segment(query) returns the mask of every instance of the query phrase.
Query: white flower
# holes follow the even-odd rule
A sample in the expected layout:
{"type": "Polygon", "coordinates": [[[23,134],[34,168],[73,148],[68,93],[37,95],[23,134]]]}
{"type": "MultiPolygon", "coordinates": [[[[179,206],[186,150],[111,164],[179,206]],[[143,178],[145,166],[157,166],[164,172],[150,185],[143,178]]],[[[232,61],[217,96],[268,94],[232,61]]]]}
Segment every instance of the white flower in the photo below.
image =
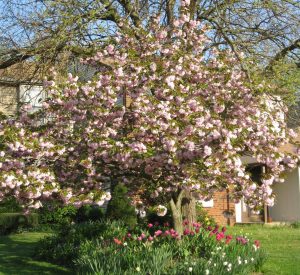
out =
{"type": "Polygon", "coordinates": [[[165,206],[161,205],[159,205],[158,207],[157,205],[156,212],[157,210],[157,215],[160,216],[165,216],[167,213],[167,208],[165,206]]]}
{"type": "Polygon", "coordinates": [[[146,211],[142,210],[139,212],[140,217],[142,218],[146,217],[146,211]]]}
{"type": "Polygon", "coordinates": [[[193,271],[193,268],[191,267],[189,267],[188,271],[191,272],[193,271]]]}
{"type": "Polygon", "coordinates": [[[208,275],[210,272],[207,268],[205,271],[205,275],[208,275]]]}
{"type": "Polygon", "coordinates": [[[246,265],[248,263],[249,262],[245,259],[244,261],[246,265]]]}
{"type": "Polygon", "coordinates": [[[252,263],[254,260],[253,256],[251,259],[252,263]]]}
{"type": "Polygon", "coordinates": [[[128,245],[127,242],[124,242],[123,245],[126,246],[128,245]]]}
{"type": "Polygon", "coordinates": [[[223,265],[226,266],[228,265],[228,262],[224,261],[226,262],[223,262],[223,265]]]}
{"type": "Polygon", "coordinates": [[[140,272],[141,268],[140,270],[140,267],[136,267],[136,271],[139,272],[140,272]]]}

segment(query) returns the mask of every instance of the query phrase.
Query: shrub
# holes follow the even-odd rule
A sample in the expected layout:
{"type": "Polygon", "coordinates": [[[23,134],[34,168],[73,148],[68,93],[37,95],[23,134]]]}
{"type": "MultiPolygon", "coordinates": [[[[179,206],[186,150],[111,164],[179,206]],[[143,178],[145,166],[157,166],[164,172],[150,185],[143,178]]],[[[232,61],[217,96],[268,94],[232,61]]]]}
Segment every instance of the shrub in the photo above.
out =
{"type": "Polygon", "coordinates": [[[127,194],[127,189],[124,185],[120,184],[119,184],[114,187],[112,195],[112,198],[108,204],[107,212],[106,214],[109,219],[114,220],[118,220],[123,222],[132,229],[137,223],[137,217],[134,206],[131,205],[131,202],[127,194]]]}
{"type": "Polygon", "coordinates": [[[85,205],[78,209],[78,210],[75,217],[75,221],[78,222],[95,221],[102,220],[104,217],[104,209],[98,206],[90,205],[85,205]]]}
{"type": "Polygon", "coordinates": [[[29,228],[34,228],[38,226],[39,224],[39,215],[35,213],[32,213],[28,215],[25,215],[21,213],[0,213],[0,234],[9,234],[16,231],[20,229],[29,228]]]}
{"type": "Polygon", "coordinates": [[[13,196],[3,199],[0,203],[0,213],[15,213],[23,211],[21,207],[13,196]]]}
{"type": "Polygon", "coordinates": [[[54,225],[58,224],[63,225],[71,223],[75,218],[77,211],[77,210],[73,205],[69,205],[63,206],[61,203],[53,201],[55,202],[50,202],[40,209],[39,212],[41,218],[40,222],[43,224],[50,224],[54,225]]]}
{"type": "Polygon", "coordinates": [[[292,223],[291,222],[291,227],[294,228],[300,228],[300,221],[296,221],[292,223]]]}
{"type": "Polygon", "coordinates": [[[148,224],[154,224],[162,226],[167,225],[172,225],[173,221],[171,213],[171,212],[168,208],[167,214],[163,216],[158,216],[155,208],[151,209],[151,208],[148,210],[147,217],[148,224]]]}
{"type": "Polygon", "coordinates": [[[125,229],[124,225],[114,221],[105,223],[100,221],[94,222],[89,221],[77,224],[73,224],[65,225],[61,226],[55,235],[51,236],[45,238],[40,241],[36,250],[36,256],[39,258],[46,259],[60,264],[67,265],[73,265],[72,261],[79,256],[80,251],[79,249],[82,244],[89,240],[94,240],[101,237],[103,234],[107,238],[111,238],[114,236],[120,236],[125,233],[126,229],[125,229]],[[122,232],[119,234],[119,230],[122,232]]]}
{"type": "Polygon", "coordinates": [[[79,222],[93,221],[102,220],[104,217],[104,209],[98,206],[90,205],[84,205],[78,209],[72,205],[63,205],[59,202],[49,202],[48,204],[44,205],[45,206],[38,211],[41,217],[41,223],[47,225],[52,225],[52,227],[58,225],[66,225],[74,222],[81,223],[79,222]]]}
{"type": "Polygon", "coordinates": [[[209,216],[207,212],[203,207],[201,203],[197,203],[196,206],[196,210],[197,218],[198,222],[199,222],[204,225],[209,226],[215,226],[216,224],[216,222],[213,217],[209,216]]]}

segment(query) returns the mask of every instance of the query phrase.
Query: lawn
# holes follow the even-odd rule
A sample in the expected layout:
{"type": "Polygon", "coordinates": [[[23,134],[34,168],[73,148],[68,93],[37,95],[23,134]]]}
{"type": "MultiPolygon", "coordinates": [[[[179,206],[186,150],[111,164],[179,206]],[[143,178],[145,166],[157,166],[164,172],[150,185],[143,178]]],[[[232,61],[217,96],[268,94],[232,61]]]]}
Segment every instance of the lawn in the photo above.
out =
{"type": "Polygon", "coordinates": [[[34,253],[35,246],[39,239],[40,239],[48,233],[32,232],[27,233],[15,234],[7,236],[0,236],[0,274],[11,275],[51,274],[68,274],[67,270],[63,268],[46,262],[33,260],[32,256],[34,253]]]}
{"type": "Polygon", "coordinates": [[[278,227],[270,227],[254,225],[248,226],[237,226],[229,229],[229,231],[235,234],[239,234],[241,231],[243,234],[247,233],[254,239],[260,240],[262,247],[266,250],[268,257],[267,261],[263,267],[262,271],[264,274],[277,275],[283,274],[294,275],[300,274],[300,228],[278,227]]]}
{"type": "MultiPolygon", "coordinates": [[[[268,259],[262,270],[263,274],[276,275],[284,274],[293,275],[300,274],[300,228],[296,229],[287,227],[269,227],[254,225],[249,226],[238,226],[227,229],[229,232],[235,234],[248,234],[254,239],[260,240],[262,247],[267,251],[268,259]]],[[[32,257],[34,250],[36,244],[40,238],[44,237],[47,233],[33,232],[16,234],[8,236],[0,236],[0,274],[11,275],[18,274],[16,275],[43,274],[70,274],[66,269],[46,262],[34,260],[32,257]]]]}

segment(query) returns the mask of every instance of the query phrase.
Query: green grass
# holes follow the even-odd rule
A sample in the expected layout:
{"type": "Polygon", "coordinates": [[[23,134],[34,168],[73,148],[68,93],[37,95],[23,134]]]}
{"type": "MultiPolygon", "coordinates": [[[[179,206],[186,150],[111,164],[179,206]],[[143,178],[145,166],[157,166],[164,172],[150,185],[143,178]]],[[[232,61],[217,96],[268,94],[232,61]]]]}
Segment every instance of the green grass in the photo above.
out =
{"type": "MultiPolygon", "coordinates": [[[[300,275],[300,228],[278,227],[271,228],[263,226],[252,225],[248,226],[237,226],[228,229],[228,232],[239,235],[248,233],[251,238],[260,240],[262,246],[267,252],[268,258],[262,270],[263,274],[274,275],[279,275],[283,274],[292,275],[300,275]]],[[[7,236],[0,236],[0,274],[11,275],[52,274],[70,274],[67,269],[46,262],[34,260],[32,257],[34,253],[35,246],[39,239],[43,238],[48,233],[32,232],[27,233],[15,234],[7,236]]]]}
{"type": "Polygon", "coordinates": [[[280,227],[270,227],[254,225],[247,226],[237,226],[228,229],[229,233],[238,234],[242,231],[242,234],[248,233],[251,238],[261,241],[261,245],[265,250],[268,257],[267,261],[264,265],[262,270],[263,274],[276,275],[286,274],[289,275],[296,275],[300,274],[300,228],[280,227]]]}
{"type": "Polygon", "coordinates": [[[27,232],[19,234],[14,234],[7,236],[0,236],[0,274],[11,275],[51,274],[69,274],[66,269],[53,264],[41,261],[34,260],[32,257],[33,256],[36,243],[48,233],[32,232],[27,232]]]}

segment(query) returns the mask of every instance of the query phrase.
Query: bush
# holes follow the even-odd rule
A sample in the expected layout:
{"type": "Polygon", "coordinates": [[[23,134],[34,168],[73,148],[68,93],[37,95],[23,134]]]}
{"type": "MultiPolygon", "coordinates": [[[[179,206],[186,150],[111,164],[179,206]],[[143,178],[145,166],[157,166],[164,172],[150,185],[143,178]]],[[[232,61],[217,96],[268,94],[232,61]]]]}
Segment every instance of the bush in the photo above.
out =
{"type": "Polygon", "coordinates": [[[292,223],[291,222],[291,227],[294,228],[300,228],[300,221],[296,221],[292,223]]]}
{"type": "Polygon", "coordinates": [[[58,224],[59,225],[65,225],[70,223],[74,221],[77,213],[77,209],[72,205],[68,205],[64,206],[60,203],[54,201],[44,205],[39,211],[40,217],[41,217],[40,222],[43,224],[47,224],[54,225],[58,224]]]}
{"type": "Polygon", "coordinates": [[[209,216],[207,212],[203,207],[201,203],[197,203],[196,206],[197,221],[201,223],[202,225],[209,226],[215,226],[216,224],[216,222],[213,217],[209,216]]]}
{"type": "Polygon", "coordinates": [[[152,208],[150,208],[147,213],[147,224],[145,222],[145,225],[149,224],[150,223],[162,226],[167,225],[171,225],[171,227],[173,222],[172,215],[170,209],[168,209],[167,214],[163,216],[158,216],[157,213],[156,208],[150,209],[152,208]]]}
{"type": "Polygon", "coordinates": [[[137,223],[137,217],[134,206],[131,205],[131,202],[127,194],[127,189],[124,185],[120,184],[119,184],[114,187],[114,189],[112,194],[112,198],[110,201],[108,205],[107,212],[106,214],[109,219],[114,220],[118,220],[123,222],[132,229],[137,223]]]}
{"type": "Polygon", "coordinates": [[[118,228],[122,228],[122,234],[124,234],[124,225],[120,226],[118,222],[108,222],[106,223],[99,221],[95,222],[85,222],[77,224],[72,224],[61,226],[56,234],[52,236],[46,238],[40,241],[36,250],[36,257],[44,259],[68,266],[73,264],[72,261],[79,256],[80,250],[80,246],[84,243],[89,240],[94,240],[101,237],[105,231],[110,233],[107,233],[109,238],[117,234],[118,228]]]}
{"type": "Polygon", "coordinates": [[[59,225],[65,225],[69,224],[73,222],[78,222],[95,221],[100,220],[104,218],[104,209],[98,206],[90,205],[84,205],[78,209],[72,205],[67,205],[63,206],[60,202],[50,202],[38,211],[41,217],[41,223],[50,225],[54,226],[59,225]]]}
{"type": "Polygon", "coordinates": [[[78,210],[75,217],[75,221],[81,223],[79,222],[96,221],[103,220],[104,216],[104,209],[98,206],[90,205],[85,205],[78,209],[78,210]]]}
{"type": "Polygon", "coordinates": [[[20,229],[29,228],[34,228],[38,226],[39,224],[39,215],[35,213],[32,213],[28,215],[25,215],[21,213],[0,213],[0,234],[9,234],[16,231],[20,229]]]}
{"type": "Polygon", "coordinates": [[[13,196],[3,199],[0,203],[0,213],[14,213],[21,212],[22,210],[21,206],[19,204],[13,196]]]}

